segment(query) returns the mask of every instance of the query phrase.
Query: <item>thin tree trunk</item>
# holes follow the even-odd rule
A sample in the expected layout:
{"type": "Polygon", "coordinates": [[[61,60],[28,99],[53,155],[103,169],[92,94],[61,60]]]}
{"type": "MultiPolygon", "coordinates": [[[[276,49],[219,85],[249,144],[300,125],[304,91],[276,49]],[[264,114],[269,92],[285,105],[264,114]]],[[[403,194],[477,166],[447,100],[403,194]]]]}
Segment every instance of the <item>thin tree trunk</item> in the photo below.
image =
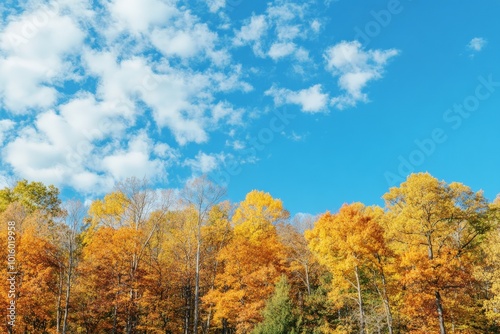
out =
{"type": "Polygon", "coordinates": [[[311,291],[309,275],[309,267],[306,263],[305,268],[305,273],[306,283],[308,295],[309,296],[311,295],[311,291]]]}
{"type": "Polygon", "coordinates": [[[365,320],[363,303],[362,298],[361,290],[358,267],[355,267],[355,274],[357,286],[358,301],[360,316],[359,320],[360,322],[360,334],[365,334],[365,320]]]}
{"type": "MultiPolygon", "coordinates": [[[[117,307],[119,291],[117,291],[115,295],[115,304],[113,310],[113,328],[112,332],[113,334],[117,334],[117,307]]],[[[119,274],[118,276],[118,286],[120,286],[121,282],[121,278],[119,274]]]]}
{"type": "Polygon", "coordinates": [[[198,230],[196,259],[195,278],[195,286],[194,307],[194,311],[193,330],[193,334],[197,334],[198,332],[199,307],[199,292],[200,270],[200,263],[201,241],[201,234],[200,224],[199,222],[198,230]]]}
{"type": "MultiPolygon", "coordinates": [[[[435,299],[438,315],[439,324],[440,328],[440,334],[446,334],[446,330],[444,320],[443,308],[441,296],[439,290],[435,290],[435,299]]],[[[433,251],[432,240],[430,236],[430,235],[427,236],[428,244],[428,256],[429,260],[433,260],[433,251]]]]}
{"type": "Polygon", "coordinates": [[[113,312],[113,328],[112,333],[115,334],[117,333],[117,305],[114,305],[113,312]]]}
{"type": "Polygon", "coordinates": [[[208,314],[207,320],[206,322],[206,326],[204,334],[208,334],[210,329],[210,325],[212,313],[212,307],[210,307],[208,314]]]}
{"type": "Polygon", "coordinates": [[[190,293],[191,287],[188,285],[184,287],[185,291],[185,305],[184,324],[184,334],[189,334],[189,329],[190,311],[191,307],[190,305],[191,291],[190,293]]]}
{"type": "Polygon", "coordinates": [[[386,314],[386,317],[389,334],[393,334],[393,324],[392,313],[391,311],[388,297],[386,287],[385,275],[382,273],[383,293],[384,297],[383,301],[386,314]]]}
{"type": "Polygon", "coordinates": [[[68,316],[69,306],[71,287],[71,283],[73,264],[73,253],[72,246],[70,246],[69,261],[68,266],[68,270],[66,286],[66,290],[65,303],[64,312],[63,323],[62,334],[66,334],[67,328],[67,322],[68,316]]]}
{"type": "Polygon", "coordinates": [[[440,334],[446,334],[446,330],[444,320],[443,309],[441,297],[440,293],[437,289],[435,292],[435,294],[436,304],[438,312],[438,316],[440,328],[440,334]]]}
{"type": "Polygon", "coordinates": [[[60,333],[61,317],[61,306],[62,292],[63,278],[63,274],[62,263],[61,266],[59,270],[59,277],[57,304],[56,323],[56,333],[60,333]]]}
{"type": "Polygon", "coordinates": [[[387,284],[381,258],[380,255],[377,255],[377,259],[379,263],[380,267],[380,273],[382,281],[382,294],[383,302],[386,315],[386,318],[389,334],[393,334],[393,323],[392,312],[391,312],[389,299],[387,291],[387,284]]]}

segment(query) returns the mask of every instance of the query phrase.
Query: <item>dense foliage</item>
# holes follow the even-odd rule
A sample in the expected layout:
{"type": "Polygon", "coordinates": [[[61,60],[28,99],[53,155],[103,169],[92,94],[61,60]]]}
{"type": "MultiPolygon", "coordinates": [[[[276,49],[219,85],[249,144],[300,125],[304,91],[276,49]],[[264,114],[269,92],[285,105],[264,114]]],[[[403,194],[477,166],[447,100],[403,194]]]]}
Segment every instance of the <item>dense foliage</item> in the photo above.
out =
{"type": "MultiPolygon", "coordinates": [[[[24,180],[0,191],[0,251],[7,260],[9,228],[15,222],[16,264],[16,319],[14,328],[5,321],[2,333],[186,333],[252,333],[256,334],[303,333],[500,333],[500,254],[499,199],[490,204],[481,194],[460,183],[445,183],[426,173],[411,174],[399,187],[392,188],[384,195],[385,207],[366,206],[360,203],[345,204],[335,213],[326,212],[313,221],[291,220],[281,201],[264,192],[252,191],[237,205],[222,200],[225,191],[203,177],[188,183],[182,192],[153,190],[143,180],[131,179],[117,185],[115,190],[85,207],[79,202],[60,202],[57,188],[24,180]]],[[[0,312],[5,320],[9,302],[9,283],[0,285],[0,312]]],[[[1,268],[5,278],[9,270],[6,262],[1,268]]]]}

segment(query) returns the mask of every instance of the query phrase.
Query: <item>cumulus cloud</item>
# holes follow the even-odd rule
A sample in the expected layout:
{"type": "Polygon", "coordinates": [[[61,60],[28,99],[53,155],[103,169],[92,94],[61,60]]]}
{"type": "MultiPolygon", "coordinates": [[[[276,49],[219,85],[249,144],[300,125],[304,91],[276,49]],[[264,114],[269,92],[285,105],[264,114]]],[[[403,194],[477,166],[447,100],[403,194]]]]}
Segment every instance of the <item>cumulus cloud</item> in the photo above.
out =
{"type": "MultiPolygon", "coordinates": [[[[116,181],[133,176],[146,176],[150,178],[160,178],[165,175],[165,167],[168,161],[159,157],[155,158],[155,147],[152,140],[144,133],[135,134],[124,136],[126,145],[122,145],[120,141],[110,141],[106,143],[96,144],[102,136],[101,128],[92,131],[72,125],[65,112],[59,114],[51,110],[39,115],[33,125],[24,127],[17,138],[7,144],[3,153],[4,160],[10,164],[15,172],[19,177],[40,181],[59,186],[70,186],[85,193],[108,191],[116,181]]],[[[67,111],[74,107],[74,101],[67,105],[67,111]]]]}
{"type": "Polygon", "coordinates": [[[141,133],[131,138],[126,149],[116,151],[102,159],[102,165],[103,169],[108,172],[117,181],[132,177],[145,177],[153,179],[157,177],[161,177],[165,172],[165,163],[158,159],[151,159],[151,153],[153,149],[152,143],[148,136],[144,133],[141,133]]]}
{"type": "Polygon", "coordinates": [[[112,22],[109,32],[116,34],[127,31],[133,34],[139,34],[148,32],[153,26],[166,22],[169,18],[178,13],[176,6],[160,0],[112,0],[106,2],[112,22]]]}
{"type": "Polygon", "coordinates": [[[293,91],[288,89],[272,87],[264,93],[267,95],[272,96],[276,105],[289,104],[295,104],[300,106],[302,111],[308,113],[313,113],[325,111],[329,97],[327,93],[322,93],[322,87],[319,83],[307,89],[305,89],[298,91],[293,91]]]}
{"type": "Polygon", "coordinates": [[[291,54],[295,51],[296,47],[294,43],[274,43],[271,47],[268,53],[268,54],[273,60],[277,60],[281,58],[285,57],[291,54]]]}
{"type": "MultiPolygon", "coordinates": [[[[226,18],[221,10],[230,3],[225,0],[208,0],[204,6],[172,0],[103,0],[97,5],[86,0],[62,0],[46,5],[32,0],[23,11],[6,13],[0,35],[0,109],[3,115],[0,121],[0,165],[4,171],[17,177],[73,188],[85,194],[98,194],[108,191],[116,181],[131,176],[145,176],[164,181],[171,168],[185,168],[195,174],[212,172],[227,162],[234,152],[244,150],[248,134],[245,128],[259,114],[245,103],[261,93],[262,70],[239,55],[243,46],[249,46],[255,56],[278,62],[288,59],[297,73],[307,76],[307,67],[318,54],[306,48],[306,41],[323,29],[321,21],[311,17],[310,4],[280,0],[266,4],[261,13],[251,14],[242,24],[211,22],[210,17],[226,18]],[[206,153],[194,148],[195,144],[207,144],[213,136],[224,146],[224,153],[206,153]],[[196,15],[200,7],[205,17],[196,15]]],[[[357,58],[366,57],[365,61],[342,61],[338,53],[331,52],[329,70],[336,75],[347,96],[363,96],[362,90],[366,83],[381,76],[386,61],[393,56],[380,51],[364,51],[358,45],[357,58]]],[[[326,111],[331,98],[321,84],[309,85],[304,89],[294,91],[275,84],[266,93],[277,104],[296,104],[305,114],[326,111]]],[[[257,161],[256,156],[238,161],[257,161]]]]}
{"type": "Polygon", "coordinates": [[[263,52],[261,48],[262,40],[267,31],[268,27],[265,15],[252,15],[249,21],[244,25],[243,25],[239,31],[235,32],[234,45],[239,46],[249,44],[253,45],[253,50],[256,55],[263,56],[263,52]]]}
{"type": "Polygon", "coordinates": [[[15,113],[24,113],[33,108],[47,108],[54,105],[58,96],[58,91],[54,85],[67,79],[72,71],[72,65],[68,57],[77,53],[82,45],[85,34],[71,17],[59,13],[58,8],[40,6],[33,10],[12,18],[0,35],[0,98],[6,108],[15,113]]]}
{"type": "MultiPolygon", "coordinates": [[[[173,134],[179,144],[183,145],[191,142],[202,143],[208,140],[207,128],[213,123],[207,114],[212,107],[211,102],[213,94],[219,90],[240,89],[237,73],[226,74],[219,72],[200,73],[171,67],[167,64],[154,70],[147,60],[141,57],[134,57],[120,61],[117,55],[111,52],[100,52],[88,51],[84,57],[89,70],[100,78],[97,92],[99,96],[105,100],[116,101],[128,101],[133,98],[140,100],[150,108],[157,126],[161,128],[168,128],[173,134]],[[224,86],[220,85],[224,82],[224,86]]],[[[134,103],[129,110],[131,113],[135,113],[134,103]]]]}
{"type": "Polygon", "coordinates": [[[327,63],[326,67],[334,76],[338,77],[338,86],[345,94],[333,98],[332,103],[335,107],[342,109],[349,106],[355,106],[358,101],[366,102],[368,98],[366,93],[363,90],[369,82],[382,78],[385,67],[390,59],[399,54],[399,50],[394,49],[382,50],[364,50],[359,41],[343,41],[325,50],[324,57],[327,63]]]}
{"type": "Polygon", "coordinates": [[[158,29],[153,31],[151,37],[153,44],[167,56],[177,56],[183,58],[188,58],[196,56],[201,52],[209,52],[213,47],[216,36],[213,32],[210,31],[206,24],[196,24],[184,30],[180,30],[175,28],[168,28],[158,29]]]}

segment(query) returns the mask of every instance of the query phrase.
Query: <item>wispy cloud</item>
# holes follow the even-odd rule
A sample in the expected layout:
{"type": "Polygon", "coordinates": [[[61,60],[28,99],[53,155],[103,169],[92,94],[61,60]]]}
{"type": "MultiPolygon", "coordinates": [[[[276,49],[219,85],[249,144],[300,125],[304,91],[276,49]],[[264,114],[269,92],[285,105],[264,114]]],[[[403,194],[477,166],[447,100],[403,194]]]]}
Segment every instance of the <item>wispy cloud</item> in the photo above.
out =
{"type": "Polygon", "coordinates": [[[472,39],[471,40],[467,45],[467,48],[473,51],[478,52],[482,51],[482,50],[487,44],[487,40],[481,37],[476,37],[472,39]]]}

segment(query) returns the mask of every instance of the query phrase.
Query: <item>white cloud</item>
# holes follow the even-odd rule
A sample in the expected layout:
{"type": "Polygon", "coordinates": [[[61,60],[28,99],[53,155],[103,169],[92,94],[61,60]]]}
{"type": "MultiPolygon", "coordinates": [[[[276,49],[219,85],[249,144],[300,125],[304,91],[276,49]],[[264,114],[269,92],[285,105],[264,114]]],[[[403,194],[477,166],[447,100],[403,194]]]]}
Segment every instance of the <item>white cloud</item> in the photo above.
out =
{"type": "Polygon", "coordinates": [[[202,111],[196,105],[196,96],[209,86],[209,81],[207,77],[201,74],[190,74],[189,72],[177,71],[169,67],[165,69],[164,74],[155,74],[144,58],[135,57],[131,59],[124,60],[118,64],[116,56],[110,53],[99,53],[91,52],[86,55],[87,63],[90,70],[101,78],[98,90],[98,94],[104,99],[126,101],[132,96],[139,98],[152,108],[155,121],[159,127],[168,127],[173,133],[179,143],[184,144],[191,141],[202,142],[207,140],[207,135],[205,131],[202,116],[202,111]]]}
{"type": "Polygon", "coordinates": [[[295,51],[296,47],[294,43],[274,43],[271,47],[268,53],[268,54],[273,60],[277,60],[281,58],[285,57],[291,54],[295,51]]]}
{"type": "Polygon", "coordinates": [[[316,32],[319,28],[319,21],[315,20],[309,25],[304,25],[305,17],[308,13],[307,8],[307,4],[300,5],[284,1],[279,1],[276,3],[269,3],[264,14],[258,15],[253,14],[251,18],[242,26],[240,30],[235,32],[234,44],[237,46],[250,45],[255,55],[262,58],[269,57],[276,61],[296,53],[295,59],[299,61],[306,61],[310,59],[304,56],[308,52],[302,47],[297,47],[296,39],[305,40],[311,32],[316,32]]]}
{"type": "Polygon", "coordinates": [[[68,125],[63,117],[51,110],[46,112],[39,114],[33,126],[26,126],[19,131],[17,138],[7,144],[3,152],[3,160],[11,165],[16,175],[27,179],[41,181],[47,184],[62,185],[74,185],[71,180],[84,170],[84,163],[90,156],[94,147],[83,137],[82,133],[68,125]]]}
{"type": "Polygon", "coordinates": [[[263,35],[266,31],[268,27],[265,16],[263,15],[257,15],[259,16],[252,15],[249,22],[246,25],[242,26],[240,30],[235,33],[235,43],[238,45],[242,45],[247,42],[254,41],[259,41],[263,35]]]}
{"type": "Polygon", "coordinates": [[[209,7],[210,11],[214,13],[218,11],[226,6],[226,0],[207,0],[207,4],[209,7]]]}
{"type": "MultiPolygon", "coordinates": [[[[224,51],[215,51],[215,45],[217,38],[217,34],[211,31],[206,23],[196,23],[197,19],[188,13],[185,13],[176,18],[176,23],[164,28],[154,28],[150,37],[153,45],[167,57],[176,56],[182,58],[191,58],[200,55],[205,55],[213,58],[228,58],[224,51]]],[[[226,59],[220,61],[221,63],[228,60],[226,59]]]]}
{"type": "Polygon", "coordinates": [[[15,113],[23,113],[32,108],[47,108],[53,105],[56,101],[58,93],[54,84],[68,79],[72,66],[67,59],[68,56],[77,54],[82,44],[85,34],[69,16],[64,16],[55,11],[47,9],[49,7],[41,7],[31,12],[27,12],[11,20],[0,35],[0,97],[6,108],[15,113]]]}
{"type": "MultiPolygon", "coordinates": [[[[219,91],[228,91],[238,89],[246,90],[249,88],[240,82],[238,68],[230,69],[225,72],[208,71],[201,73],[172,67],[167,64],[163,64],[154,70],[146,58],[134,57],[119,62],[116,54],[112,52],[100,52],[88,51],[84,56],[89,71],[100,78],[97,93],[100,98],[111,101],[128,101],[133,98],[142,101],[151,109],[155,123],[160,129],[167,128],[172,132],[177,142],[182,145],[192,142],[199,143],[208,141],[208,131],[210,126],[214,125],[209,115],[212,105],[213,95],[219,91]]],[[[225,118],[231,125],[237,123],[234,116],[225,118]]],[[[129,112],[135,113],[135,109],[130,107],[129,112]]]]}
{"type": "Polygon", "coordinates": [[[146,140],[144,135],[131,138],[128,151],[121,148],[119,142],[110,138],[124,138],[124,131],[128,126],[128,120],[124,119],[120,109],[114,103],[104,102],[97,102],[92,95],[83,94],[61,106],[58,113],[53,110],[41,113],[37,117],[33,125],[22,128],[16,138],[7,144],[3,152],[3,160],[8,163],[19,177],[25,178],[59,186],[70,186],[85,193],[96,192],[102,192],[110,189],[114,181],[124,176],[131,176],[132,171],[141,172],[137,175],[147,174],[152,177],[159,176],[162,162],[150,159],[152,145],[146,140]],[[150,146],[138,145],[140,139],[150,146]],[[126,157],[131,158],[130,164],[125,162],[126,157]]]}
{"type": "Polygon", "coordinates": [[[109,172],[115,180],[122,180],[131,177],[145,177],[152,179],[163,176],[161,175],[165,173],[164,163],[158,159],[150,159],[151,152],[153,148],[151,141],[145,133],[140,133],[129,140],[128,149],[117,151],[110,155],[105,157],[102,161],[103,169],[109,172]]]}
{"type": "Polygon", "coordinates": [[[12,142],[8,143],[4,151],[4,155],[3,160],[11,165],[14,171],[18,176],[32,180],[42,181],[48,184],[53,184],[58,185],[63,184],[64,179],[67,174],[65,165],[66,161],[64,151],[55,144],[50,142],[40,134],[38,134],[34,128],[25,128],[22,134],[12,142]]]}
{"type": "Polygon", "coordinates": [[[367,102],[367,95],[362,91],[370,81],[381,79],[383,74],[385,65],[393,57],[399,54],[399,51],[395,49],[381,50],[371,50],[365,51],[358,41],[342,41],[326,50],[324,56],[327,62],[327,69],[331,71],[333,75],[338,76],[338,87],[346,93],[332,99],[332,104],[340,109],[350,106],[355,106],[358,101],[367,102]]]}
{"type": "Polygon", "coordinates": [[[239,31],[235,32],[234,45],[239,46],[249,44],[253,44],[253,50],[256,55],[263,56],[263,52],[261,46],[262,40],[268,29],[268,25],[266,21],[266,17],[263,15],[257,15],[259,16],[252,15],[252,16],[247,24],[241,27],[239,31]]]}
{"type": "Polygon", "coordinates": [[[216,105],[211,108],[213,122],[218,123],[222,120],[227,119],[227,124],[234,125],[242,125],[242,119],[244,111],[243,109],[234,109],[233,106],[226,101],[222,101],[217,103],[216,105]]]}
{"type": "MultiPolygon", "coordinates": [[[[169,168],[189,168],[194,174],[211,172],[229,159],[231,152],[243,149],[246,123],[259,114],[256,109],[248,111],[233,104],[254,88],[248,81],[264,73],[255,66],[243,66],[238,58],[233,59],[231,42],[252,47],[257,55],[278,61],[286,57],[302,65],[312,57],[302,44],[318,27],[307,15],[307,5],[298,5],[279,0],[268,4],[261,15],[254,14],[235,31],[221,10],[228,4],[226,0],[207,0],[205,7],[174,0],[103,0],[97,5],[87,0],[57,0],[55,7],[44,7],[40,1],[29,1],[22,14],[9,12],[4,20],[0,36],[0,101],[2,112],[16,113],[15,121],[0,120],[0,144],[2,168],[15,176],[76,189],[85,194],[101,194],[111,189],[115,181],[131,176],[146,176],[163,180],[169,168]],[[207,142],[216,130],[231,138],[227,153],[210,154],[201,152],[188,155],[186,145],[207,142]],[[194,14],[200,7],[204,13],[203,18],[194,14]],[[224,22],[209,22],[214,16],[224,22]],[[216,15],[206,15],[207,8],[216,15]]],[[[283,103],[298,104],[305,113],[325,110],[329,97],[322,91],[321,84],[300,91],[277,90],[283,103]]]]}
{"type": "Polygon", "coordinates": [[[319,83],[307,89],[305,89],[298,91],[292,91],[288,89],[272,87],[264,93],[269,96],[272,96],[276,105],[280,105],[286,103],[300,105],[303,112],[310,113],[325,111],[329,98],[328,94],[322,92],[322,87],[319,83]]]}
{"type": "Polygon", "coordinates": [[[177,8],[167,2],[158,0],[113,0],[108,2],[108,8],[112,18],[116,22],[112,29],[117,32],[128,31],[134,34],[146,33],[152,26],[164,23],[168,21],[168,19],[177,13],[177,8]]]}
{"type": "Polygon", "coordinates": [[[114,102],[102,101],[97,101],[93,95],[88,93],[83,93],[64,104],[60,106],[60,114],[66,123],[65,127],[71,128],[71,134],[80,133],[81,137],[91,141],[96,140],[101,140],[111,136],[118,137],[122,135],[126,128],[134,123],[133,111],[126,104],[121,105],[114,102]]]}
{"type": "Polygon", "coordinates": [[[226,156],[222,153],[214,154],[207,154],[200,151],[195,157],[194,159],[186,159],[185,165],[189,166],[195,173],[207,174],[215,170],[220,164],[224,162],[226,156]]]}
{"type": "Polygon", "coordinates": [[[467,47],[471,50],[476,52],[480,52],[486,45],[487,44],[487,40],[481,37],[474,37],[467,45],[467,47]]]}

